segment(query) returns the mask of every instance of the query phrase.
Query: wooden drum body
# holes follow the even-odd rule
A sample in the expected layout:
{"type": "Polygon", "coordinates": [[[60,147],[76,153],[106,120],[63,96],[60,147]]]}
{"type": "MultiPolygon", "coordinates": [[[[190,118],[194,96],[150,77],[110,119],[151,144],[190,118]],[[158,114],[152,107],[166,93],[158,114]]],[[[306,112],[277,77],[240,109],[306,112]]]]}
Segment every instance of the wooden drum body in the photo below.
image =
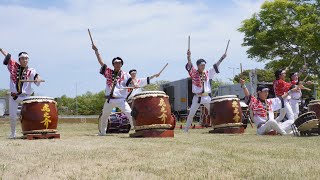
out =
{"type": "Polygon", "coordinates": [[[150,130],[154,131],[159,130],[172,130],[172,136],[173,134],[173,130],[175,127],[175,118],[172,117],[171,111],[171,107],[169,103],[169,98],[164,92],[160,91],[144,91],[146,92],[139,93],[135,95],[133,100],[132,107],[132,113],[133,120],[135,124],[135,129],[137,133],[137,131],[150,130]]]}
{"type": "Polygon", "coordinates": [[[317,118],[320,119],[320,100],[313,100],[315,101],[310,101],[309,105],[308,106],[308,111],[312,111],[316,113],[317,118]]]}
{"type": "Polygon", "coordinates": [[[235,96],[232,95],[228,96],[221,96],[212,98],[212,100],[210,106],[210,116],[212,124],[212,125],[214,129],[213,134],[214,132],[219,133],[243,133],[244,129],[242,121],[242,111],[239,99],[235,96]]]}
{"type": "Polygon", "coordinates": [[[319,123],[319,121],[316,116],[316,113],[314,112],[308,112],[304,114],[303,114],[296,119],[294,123],[298,130],[304,132],[312,129],[317,127],[319,123]]]}
{"type": "Polygon", "coordinates": [[[32,96],[22,101],[21,119],[21,123],[23,134],[28,134],[36,132],[51,132],[49,131],[55,132],[57,128],[58,118],[57,104],[55,100],[53,98],[47,97],[36,96],[32,96]]]}

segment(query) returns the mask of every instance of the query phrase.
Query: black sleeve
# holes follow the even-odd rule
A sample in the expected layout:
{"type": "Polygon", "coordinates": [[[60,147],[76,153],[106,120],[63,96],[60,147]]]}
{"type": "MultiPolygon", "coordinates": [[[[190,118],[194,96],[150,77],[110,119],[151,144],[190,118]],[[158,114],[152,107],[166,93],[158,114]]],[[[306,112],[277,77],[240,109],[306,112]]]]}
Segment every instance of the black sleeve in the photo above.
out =
{"type": "Polygon", "coordinates": [[[285,107],[284,103],[284,99],[280,96],[278,97],[281,101],[281,108],[284,108],[285,107]]]}
{"type": "Polygon", "coordinates": [[[245,102],[248,106],[250,103],[251,99],[251,95],[247,96],[245,96],[245,102]]]}
{"type": "Polygon", "coordinates": [[[4,65],[8,65],[9,61],[11,58],[11,54],[8,53],[3,62],[4,65]]]}
{"type": "Polygon", "coordinates": [[[107,68],[107,65],[105,64],[101,67],[100,72],[100,74],[104,75],[107,68]]]}
{"type": "Polygon", "coordinates": [[[213,66],[215,70],[216,73],[220,73],[218,68],[217,64],[214,64],[213,66]]]}
{"type": "Polygon", "coordinates": [[[127,88],[128,87],[132,81],[132,80],[131,76],[126,83],[127,88]]]}
{"type": "Polygon", "coordinates": [[[147,84],[150,84],[150,77],[147,77],[147,84]]]}
{"type": "Polygon", "coordinates": [[[190,67],[191,68],[188,68],[188,64],[186,64],[185,69],[189,72],[193,66],[192,64],[190,67]]]}
{"type": "Polygon", "coordinates": [[[34,77],[34,80],[36,80],[39,75],[40,74],[36,74],[34,77]]]}

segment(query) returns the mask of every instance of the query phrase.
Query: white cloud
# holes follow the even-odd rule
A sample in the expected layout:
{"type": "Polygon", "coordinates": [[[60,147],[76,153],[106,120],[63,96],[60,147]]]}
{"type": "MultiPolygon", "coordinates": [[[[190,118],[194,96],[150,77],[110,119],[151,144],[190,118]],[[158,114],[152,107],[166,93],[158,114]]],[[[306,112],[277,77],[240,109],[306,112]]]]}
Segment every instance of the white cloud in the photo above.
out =
{"type": "MultiPolygon", "coordinates": [[[[3,17],[0,32],[1,36],[0,45],[16,56],[19,51],[28,51],[31,56],[31,66],[35,67],[47,82],[40,88],[35,89],[39,94],[54,96],[65,94],[74,95],[75,82],[79,82],[80,93],[90,90],[95,92],[104,89],[105,81],[98,73],[99,66],[91,49],[90,42],[86,29],[90,27],[98,47],[106,63],[110,65],[110,60],[116,56],[122,56],[125,61],[124,69],[138,68],[139,76],[146,76],[156,72],[168,61],[170,65],[160,79],[173,80],[187,77],[184,67],[186,59],[187,37],[190,33],[192,40],[192,56],[194,60],[200,57],[207,59],[212,65],[222,54],[229,38],[231,42],[227,60],[221,65],[222,73],[217,77],[226,80],[232,76],[228,67],[235,67],[242,61],[244,68],[262,67],[264,65],[247,60],[245,53],[246,48],[241,47],[242,35],[237,31],[243,19],[248,17],[260,7],[263,1],[233,0],[233,6],[213,11],[211,6],[199,1],[191,2],[159,0],[150,2],[129,0],[113,1],[94,0],[90,1],[82,0],[67,0],[62,6],[43,8],[24,7],[17,5],[0,5],[0,17],[3,17]]],[[[9,77],[4,67],[0,71],[1,77],[9,77]]],[[[4,84],[3,79],[0,88],[7,88],[8,82],[4,84]]]]}

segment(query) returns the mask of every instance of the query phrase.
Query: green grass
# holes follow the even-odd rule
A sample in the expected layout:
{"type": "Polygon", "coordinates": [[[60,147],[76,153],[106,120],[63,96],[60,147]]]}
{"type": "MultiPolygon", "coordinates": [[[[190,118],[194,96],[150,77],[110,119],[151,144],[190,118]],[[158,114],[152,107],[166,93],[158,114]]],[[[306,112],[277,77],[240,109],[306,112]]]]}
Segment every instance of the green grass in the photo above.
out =
{"type": "Polygon", "coordinates": [[[244,135],[223,135],[207,134],[210,129],[190,130],[189,134],[184,134],[179,128],[175,132],[175,138],[155,139],[135,139],[129,138],[128,134],[115,134],[104,137],[94,136],[97,132],[97,125],[92,123],[79,123],[75,124],[67,123],[59,124],[60,140],[8,140],[9,127],[8,123],[1,123],[0,128],[0,176],[4,179],[267,179],[320,179],[320,167],[319,163],[320,155],[320,137],[266,136],[257,136],[251,127],[244,135]]]}

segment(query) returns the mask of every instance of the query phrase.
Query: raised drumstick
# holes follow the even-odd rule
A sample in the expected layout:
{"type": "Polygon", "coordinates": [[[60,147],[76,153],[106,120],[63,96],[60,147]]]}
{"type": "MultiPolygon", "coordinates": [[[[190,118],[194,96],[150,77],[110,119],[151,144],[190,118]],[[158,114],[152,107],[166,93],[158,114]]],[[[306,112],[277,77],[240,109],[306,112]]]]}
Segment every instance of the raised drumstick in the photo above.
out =
{"type": "Polygon", "coordinates": [[[159,73],[159,76],[161,74],[168,65],[168,62],[159,73]]]}
{"type": "Polygon", "coordinates": [[[188,50],[190,50],[190,36],[189,34],[188,41],[188,50]]]}
{"type": "Polygon", "coordinates": [[[93,39],[89,28],[88,27],[88,31],[92,44],[94,44],[93,41],[93,39]]]}
{"type": "Polygon", "coordinates": [[[228,49],[230,41],[231,40],[228,40],[227,47],[226,46],[225,54],[227,54],[228,49]]]}

